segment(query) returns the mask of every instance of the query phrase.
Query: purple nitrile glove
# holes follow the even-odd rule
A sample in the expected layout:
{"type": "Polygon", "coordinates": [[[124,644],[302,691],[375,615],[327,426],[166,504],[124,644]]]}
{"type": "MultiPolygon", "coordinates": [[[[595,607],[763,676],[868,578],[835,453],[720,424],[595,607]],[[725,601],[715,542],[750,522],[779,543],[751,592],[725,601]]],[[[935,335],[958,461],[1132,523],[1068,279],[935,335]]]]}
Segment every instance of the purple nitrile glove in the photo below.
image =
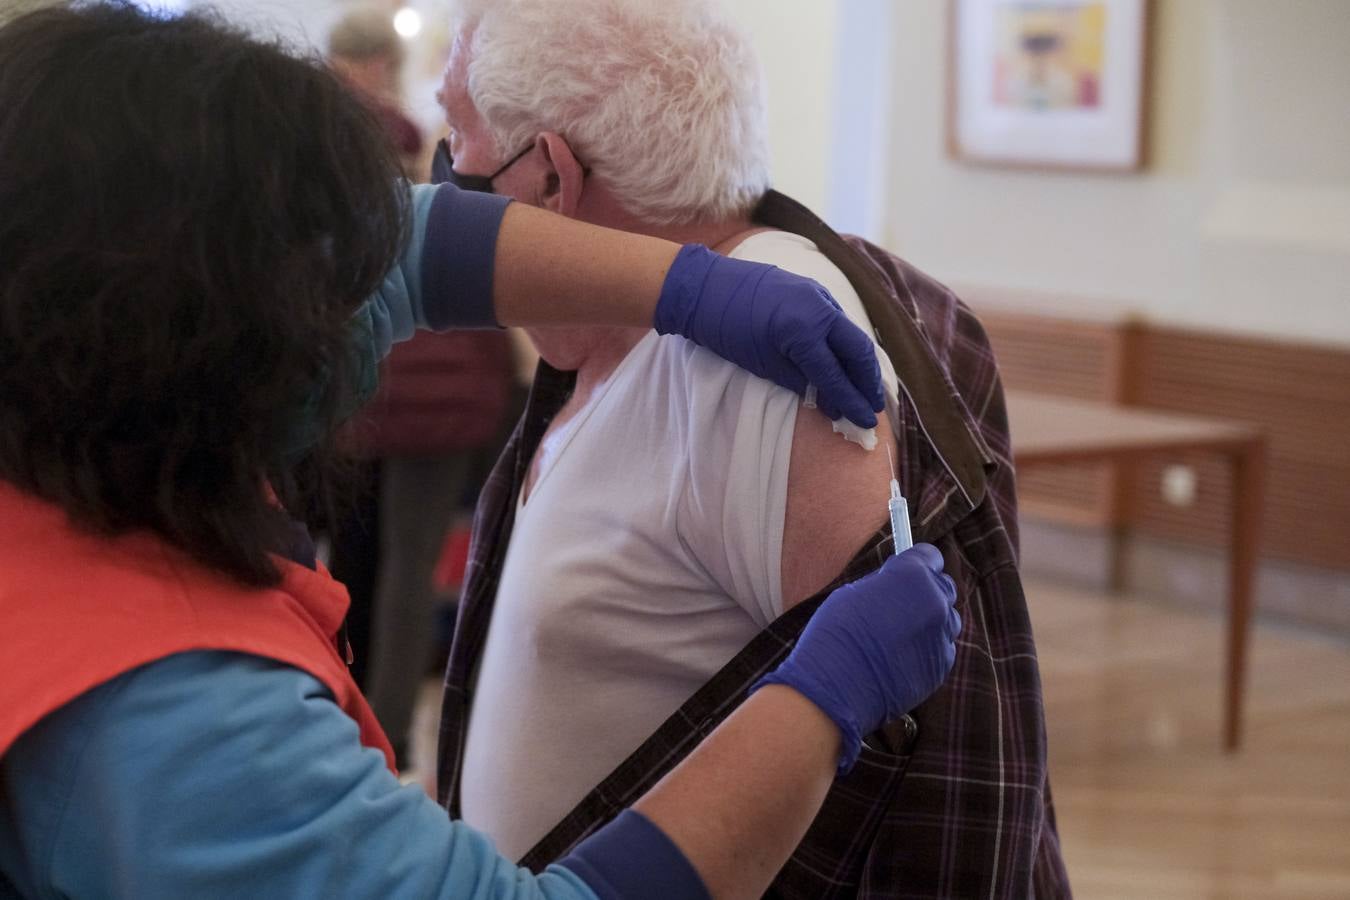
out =
{"type": "Polygon", "coordinates": [[[772,266],[723,257],[698,244],[682,247],[668,273],[655,311],[654,326],[660,334],[680,334],[746,370],[802,395],[809,384],[817,386],[820,411],[833,420],[844,416],[862,428],[876,427],[876,412],[883,410],[883,389],[874,345],[864,332],[848,319],[826,290],[817,283],[772,266]]]}
{"type": "Polygon", "coordinates": [[[956,590],[953,580],[943,572],[942,554],[930,544],[918,544],[901,554],[888,558],[879,570],[833,591],[810,620],[790,655],[777,669],[759,681],[751,691],[767,684],[781,684],[795,689],[816,704],[840,728],[843,739],[838,772],[846,773],[857,759],[863,736],[916,707],[940,686],[954,664],[956,638],[963,624],[955,608],[956,590]]]}

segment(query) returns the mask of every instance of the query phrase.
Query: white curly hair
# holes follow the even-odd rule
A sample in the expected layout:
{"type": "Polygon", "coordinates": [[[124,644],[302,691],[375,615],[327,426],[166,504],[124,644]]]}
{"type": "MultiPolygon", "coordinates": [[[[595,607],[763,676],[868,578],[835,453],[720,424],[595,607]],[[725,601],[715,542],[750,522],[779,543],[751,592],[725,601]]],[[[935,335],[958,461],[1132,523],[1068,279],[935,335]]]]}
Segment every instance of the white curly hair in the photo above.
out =
{"type": "Polygon", "coordinates": [[[608,184],[626,211],[649,223],[667,225],[721,220],[746,214],[769,187],[769,168],[762,73],[749,39],[711,0],[458,0],[453,24],[469,48],[468,92],[501,153],[511,153],[545,130],[564,135],[579,159],[608,184]]]}

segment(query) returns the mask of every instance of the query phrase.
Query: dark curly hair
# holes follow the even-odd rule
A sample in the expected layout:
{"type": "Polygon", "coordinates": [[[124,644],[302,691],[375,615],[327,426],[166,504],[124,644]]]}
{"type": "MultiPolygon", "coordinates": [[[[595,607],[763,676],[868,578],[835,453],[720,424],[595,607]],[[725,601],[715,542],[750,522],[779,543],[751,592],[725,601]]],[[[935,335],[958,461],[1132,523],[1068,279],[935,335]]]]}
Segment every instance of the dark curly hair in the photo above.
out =
{"type": "Polygon", "coordinates": [[[166,19],[114,2],[73,5],[31,13],[0,27],[0,478],[63,507],[77,525],[109,534],[147,528],[203,562],[250,585],[275,584],[280,575],[270,555],[284,550],[291,529],[283,509],[309,506],[286,445],[298,415],[316,416],[326,444],[356,380],[349,328],[350,315],[378,285],[401,247],[407,208],[396,164],[376,123],[319,61],[298,58],[201,14],[166,19]]]}

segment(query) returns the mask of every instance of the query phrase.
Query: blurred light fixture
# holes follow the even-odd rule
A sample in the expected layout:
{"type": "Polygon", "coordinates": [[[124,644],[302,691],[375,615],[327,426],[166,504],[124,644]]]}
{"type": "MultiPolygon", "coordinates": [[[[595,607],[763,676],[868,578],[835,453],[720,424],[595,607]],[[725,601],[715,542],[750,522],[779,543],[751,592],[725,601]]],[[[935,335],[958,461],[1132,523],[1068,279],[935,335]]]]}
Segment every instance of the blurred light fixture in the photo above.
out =
{"type": "Polygon", "coordinates": [[[137,0],[136,5],[149,12],[158,14],[162,16],[172,16],[185,12],[187,7],[187,0],[137,0]]]}
{"type": "Polygon", "coordinates": [[[423,24],[421,14],[413,8],[405,6],[396,12],[393,19],[393,25],[398,34],[405,39],[411,39],[415,37],[421,32],[423,24]]]}

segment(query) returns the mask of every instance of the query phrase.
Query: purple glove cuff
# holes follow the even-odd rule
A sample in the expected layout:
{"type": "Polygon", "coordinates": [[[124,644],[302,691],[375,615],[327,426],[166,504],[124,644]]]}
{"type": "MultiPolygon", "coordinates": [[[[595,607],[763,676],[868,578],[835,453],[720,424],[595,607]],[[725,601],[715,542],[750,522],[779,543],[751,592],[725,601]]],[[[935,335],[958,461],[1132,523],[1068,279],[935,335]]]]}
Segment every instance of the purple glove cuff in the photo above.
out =
{"type": "Polygon", "coordinates": [[[434,330],[443,331],[452,328],[500,328],[492,301],[497,239],[510,198],[461,190],[449,184],[438,187],[426,223],[424,248],[421,254],[421,292],[425,300],[427,324],[434,330]]]}
{"type": "Polygon", "coordinates": [[[837,775],[846,775],[853,767],[861,751],[862,737],[858,723],[847,711],[839,708],[839,704],[823,686],[819,684],[789,658],[774,671],[763,677],[752,686],[750,694],[767,685],[777,684],[793,689],[804,696],[820,709],[839,729],[841,737],[841,747],[837,775]]]}
{"type": "Polygon", "coordinates": [[[669,268],[655,310],[653,326],[659,334],[678,334],[688,336],[691,330],[691,317],[708,276],[719,257],[703,245],[687,244],[682,247],[669,268]]]}
{"type": "Polygon", "coordinates": [[[641,897],[658,897],[673,900],[710,900],[708,889],[690,861],[662,830],[643,815],[629,809],[582,842],[557,865],[567,868],[583,880],[601,900],[628,900],[641,897]]]}

